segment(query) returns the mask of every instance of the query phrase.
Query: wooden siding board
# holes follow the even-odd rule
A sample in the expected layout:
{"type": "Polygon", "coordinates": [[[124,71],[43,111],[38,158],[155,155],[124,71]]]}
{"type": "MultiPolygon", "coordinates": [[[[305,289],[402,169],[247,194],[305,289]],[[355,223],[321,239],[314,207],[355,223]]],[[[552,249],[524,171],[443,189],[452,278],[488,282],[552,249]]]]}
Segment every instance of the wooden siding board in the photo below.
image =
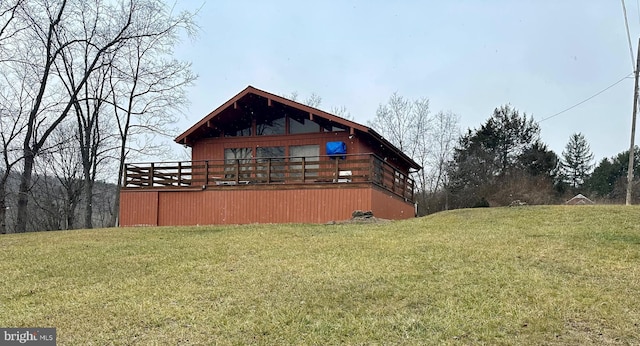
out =
{"type": "Polygon", "coordinates": [[[388,219],[404,219],[414,217],[414,205],[373,185],[363,185],[352,186],[334,184],[332,188],[305,188],[277,190],[273,189],[216,189],[200,191],[196,190],[159,190],[155,191],[123,190],[121,194],[121,226],[146,225],[196,225],[219,224],[276,223],[322,223],[349,219],[353,210],[372,210],[376,217],[388,219]]]}
{"type": "Polygon", "coordinates": [[[136,226],[149,225],[154,226],[158,225],[158,199],[159,191],[133,191],[121,190],[120,197],[120,204],[119,217],[121,226],[136,226]]]}
{"type": "Polygon", "coordinates": [[[330,221],[349,219],[353,210],[371,210],[370,188],[361,188],[323,189],[274,190],[216,190],[194,191],[159,191],[158,225],[191,225],[224,224],[273,223],[322,223],[330,221]]]}
{"type": "Polygon", "coordinates": [[[397,220],[400,219],[406,219],[415,217],[415,205],[385,191],[378,188],[372,188],[371,192],[372,210],[375,216],[380,218],[397,220]]]}

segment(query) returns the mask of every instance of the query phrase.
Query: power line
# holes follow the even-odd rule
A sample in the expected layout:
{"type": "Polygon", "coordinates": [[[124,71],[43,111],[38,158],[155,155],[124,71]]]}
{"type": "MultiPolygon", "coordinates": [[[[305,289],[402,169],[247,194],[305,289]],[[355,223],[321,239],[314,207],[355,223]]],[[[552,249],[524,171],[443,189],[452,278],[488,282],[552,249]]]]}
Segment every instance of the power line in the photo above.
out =
{"type": "Polygon", "coordinates": [[[629,28],[626,8],[624,0],[621,0],[623,11],[627,36],[628,38],[628,43],[630,51],[631,61],[632,65],[632,69],[635,71],[634,57],[632,45],[631,41],[629,28]]]}
{"type": "Polygon", "coordinates": [[[546,117],[539,121],[537,122],[539,123],[548,120],[564,113],[583,104],[592,99],[596,97],[615,86],[623,81],[633,74],[634,73],[630,73],[614,83],[603,89],[595,94],[576,104],[550,116],[546,117]]]}

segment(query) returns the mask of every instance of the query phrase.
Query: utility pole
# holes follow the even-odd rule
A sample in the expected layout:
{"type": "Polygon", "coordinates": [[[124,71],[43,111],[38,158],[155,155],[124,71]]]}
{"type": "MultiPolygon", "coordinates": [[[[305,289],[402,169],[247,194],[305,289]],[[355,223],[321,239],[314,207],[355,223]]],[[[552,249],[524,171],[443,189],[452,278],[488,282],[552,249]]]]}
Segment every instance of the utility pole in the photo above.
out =
{"type": "Polygon", "coordinates": [[[627,182],[626,201],[626,205],[632,205],[632,195],[634,172],[634,160],[635,146],[634,142],[635,136],[636,118],[638,101],[639,91],[638,89],[639,87],[638,83],[640,67],[640,38],[638,42],[638,47],[636,67],[634,72],[635,78],[634,96],[632,116],[632,122],[629,155],[627,182]]]}

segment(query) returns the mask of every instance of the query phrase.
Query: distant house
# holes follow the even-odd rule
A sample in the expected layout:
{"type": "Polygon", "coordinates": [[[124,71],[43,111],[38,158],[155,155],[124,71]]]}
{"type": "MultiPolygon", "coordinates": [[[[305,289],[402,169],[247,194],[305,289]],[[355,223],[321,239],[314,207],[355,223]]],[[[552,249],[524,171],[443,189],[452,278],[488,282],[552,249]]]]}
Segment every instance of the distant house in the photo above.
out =
{"type": "Polygon", "coordinates": [[[588,198],[581,194],[578,194],[566,202],[565,204],[570,205],[591,205],[596,204],[588,198]]]}
{"type": "Polygon", "coordinates": [[[409,174],[422,168],[418,164],[371,128],[267,92],[249,86],[174,139],[177,143],[191,147],[192,161],[181,162],[127,163],[121,192],[120,221],[121,226],[140,225],[183,225],[269,223],[319,223],[350,218],[353,210],[371,210],[378,218],[399,219],[414,217],[414,183],[409,174]]]}

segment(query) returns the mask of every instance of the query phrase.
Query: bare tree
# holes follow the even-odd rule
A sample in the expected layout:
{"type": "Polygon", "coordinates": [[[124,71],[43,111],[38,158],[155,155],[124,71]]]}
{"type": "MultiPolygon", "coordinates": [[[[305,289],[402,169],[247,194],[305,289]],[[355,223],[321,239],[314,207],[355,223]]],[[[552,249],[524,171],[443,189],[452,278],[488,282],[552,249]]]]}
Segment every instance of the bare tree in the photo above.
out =
{"type": "MultiPolygon", "coordinates": [[[[368,125],[380,132],[384,137],[412,158],[419,164],[423,166],[426,164],[428,151],[430,146],[428,142],[429,138],[428,133],[431,119],[428,99],[424,98],[412,101],[401,96],[397,92],[392,94],[387,103],[380,105],[373,120],[368,123],[368,125]]],[[[419,187],[422,190],[426,184],[426,175],[424,171],[417,175],[419,187]]]]}
{"type": "Polygon", "coordinates": [[[20,23],[16,18],[24,0],[0,1],[0,142],[0,151],[2,155],[0,165],[0,234],[4,234],[14,230],[7,227],[7,200],[9,193],[7,184],[13,168],[20,162],[18,143],[20,139],[19,137],[24,129],[22,119],[25,96],[24,79],[12,80],[13,74],[7,62],[14,58],[11,49],[11,39],[24,29],[24,24],[20,23]]]}
{"type": "Polygon", "coordinates": [[[337,107],[331,107],[330,111],[328,112],[332,114],[354,122],[354,118],[344,105],[343,106],[337,107]]]}
{"type": "Polygon", "coordinates": [[[33,200],[42,209],[45,214],[50,215],[47,219],[50,227],[56,224],[58,229],[72,229],[78,226],[77,217],[77,210],[83,194],[83,187],[88,183],[83,178],[83,172],[82,157],[75,124],[71,121],[67,120],[55,129],[50,138],[51,145],[40,153],[40,168],[38,172],[40,177],[39,188],[40,196],[34,196],[33,200]]]}
{"type": "MultiPolygon", "coordinates": [[[[156,147],[155,136],[175,136],[175,129],[171,128],[187,104],[186,87],[192,84],[196,77],[191,71],[191,63],[172,59],[173,49],[179,41],[179,35],[183,30],[192,35],[196,30],[192,13],[184,12],[174,17],[162,7],[149,7],[145,15],[145,21],[140,29],[151,34],[128,42],[118,53],[109,74],[109,84],[112,91],[110,102],[113,108],[118,130],[118,186],[122,186],[124,164],[133,154],[143,152],[149,154],[156,147]]],[[[119,205],[119,189],[115,196],[113,225],[117,224],[119,205]]]]}
{"type": "Polygon", "coordinates": [[[454,147],[459,135],[459,123],[458,116],[451,112],[439,112],[434,115],[430,113],[429,100],[425,98],[409,100],[394,92],[386,103],[379,106],[374,119],[367,124],[373,128],[417,162],[424,169],[413,173],[418,191],[417,197],[419,205],[426,205],[427,201],[442,190],[447,181],[447,165],[452,156],[454,147]]]}
{"type": "Polygon", "coordinates": [[[316,93],[312,93],[307,99],[305,99],[303,103],[308,106],[315,108],[317,108],[321,105],[322,101],[322,98],[318,95],[316,93]]]}
{"type": "Polygon", "coordinates": [[[16,19],[19,10],[23,4],[27,0],[6,0],[1,2],[0,3],[0,47],[2,47],[4,43],[24,28],[18,24],[16,25],[17,20],[16,19]]]}
{"type": "Polygon", "coordinates": [[[7,227],[7,219],[6,212],[8,208],[7,199],[9,195],[8,185],[8,181],[12,173],[13,168],[21,161],[21,153],[19,143],[21,134],[25,128],[25,124],[23,115],[25,106],[24,102],[25,98],[24,94],[27,89],[24,83],[10,83],[8,78],[11,74],[7,71],[3,71],[6,73],[0,73],[0,152],[2,153],[0,165],[0,234],[11,233],[13,230],[7,227]]]}
{"type": "Polygon", "coordinates": [[[317,94],[314,91],[310,96],[303,100],[298,101],[299,95],[298,91],[294,91],[289,94],[282,94],[281,96],[290,100],[297,102],[299,102],[305,105],[315,108],[319,108],[322,103],[322,97],[317,94]]]}
{"type": "Polygon", "coordinates": [[[413,102],[401,96],[395,91],[391,96],[386,104],[380,104],[373,120],[369,122],[369,126],[379,131],[385,138],[393,143],[401,150],[415,159],[415,155],[419,148],[417,139],[427,127],[429,119],[429,105],[427,99],[423,99],[413,102]]]}
{"type": "MultiPolygon", "coordinates": [[[[124,21],[124,25],[118,25],[111,13],[114,9],[97,2],[97,6],[104,6],[92,13],[85,12],[83,8],[74,3],[69,4],[65,0],[55,5],[48,2],[33,2],[21,12],[22,17],[29,25],[30,30],[24,32],[21,39],[29,43],[22,46],[22,61],[18,62],[27,71],[33,72],[38,78],[36,86],[37,92],[29,112],[23,144],[23,155],[24,163],[18,199],[17,232],[25,232],[28,214],[28,193],[31,183],[35,158],[45,145],[48,138],[58,125],[66,118],[74,103],[78,93],[100,60],[103,54],[124,39],[131,22],[131,15],[124,15],[130,19],[124,21]],[[73,49],[77,44],[86,43],[86,38],[77,35],[76,18],[93,14],[103,18],[95,21],[101,23],[100,31],[104,34],[91,41],[92,50],[88,59],[91,63],[89,69],[77,77],[79,81],[70,96],[64,96],[59,92],[62,76],[55,74],[55,66],[65,51],[73,49]],[[43,112],[44,100],[49,100],[58,106],[55,112],[43,112]],[[116,33],[111,32],[116,27],[116,33]],[[102,10],[108,13],[102,14],[102,10]]],[[[133,11],[133,3],[129,9],[133,11]]]]}
{"type": "MultiPolygon", "coordinates": [[[[109,145],[109,141],[116,135],[109,132],[110,114],[107,114],[105,105],[111,91],[108,84],[107,75],[109,68],[113,61],[113,53],[103,56],[98,68],[91,74],[78,93],[73,104],[77,125],[74,131],[77,135],[74,139],[79,143],[78,149],[81,159],[83,178],[84,228],[93,228],[93,188],[99,165],[109,158],[108,153],[113,147],[109,145]]],[[[61,53],[61,62],[55,64],[57,74],[65,76],[63,83],[68,94],[72,96],[77,87],[76,74],[80,71],[88,72],[90,66],[91,46],[87,44],[76,46],[74,51],[68,50],[61,53]]],[[[96,17],[83,17],[82,22],[84,30],[84,36],[87,43],[91,42],[92,36],[96,34],[96,17]]]]}
{"type": "Polygon", "coordinates": [[[148,31],[149,11],[160,7],[166,13],[166,7],[161,0],[93,0],[89,1],[67,0],[56,2],[45,0],[22,1],[12,13],[15,22],[24,25],[9,35],[3,34],[2,57],[3,66],[17,72],[24,79],[28,80],[31,87],[29,108],[25,113],[26,125],[22,137],[22,161],[23,167],[18,197],[17,232],[25,232],[28,216],[28,192],[31,186],[36,156],[43,150],[52,132],[77,108],[81,93],[90,77],[111,62],[104,57],[111,56],[125,46],[128,41],[157,35],[157,31],[148,31]],[[82,64],[69,64],[73,61],[82,61],[82,64]]]}
{"type": "Polygon", "coordinates": [[[430,149],[424,148],[427,152],[427,163],[425,166],[428,178],[427,190],[433,193],[445,187],[448,180],[447,173],[447,164],[452,158],[455,146],[460,135],[459,116],[450,111],[440,111],[434,115],[431,121],[431,126],[428,132],[430,138],[426,141],[430,144],[430,149]]]}

